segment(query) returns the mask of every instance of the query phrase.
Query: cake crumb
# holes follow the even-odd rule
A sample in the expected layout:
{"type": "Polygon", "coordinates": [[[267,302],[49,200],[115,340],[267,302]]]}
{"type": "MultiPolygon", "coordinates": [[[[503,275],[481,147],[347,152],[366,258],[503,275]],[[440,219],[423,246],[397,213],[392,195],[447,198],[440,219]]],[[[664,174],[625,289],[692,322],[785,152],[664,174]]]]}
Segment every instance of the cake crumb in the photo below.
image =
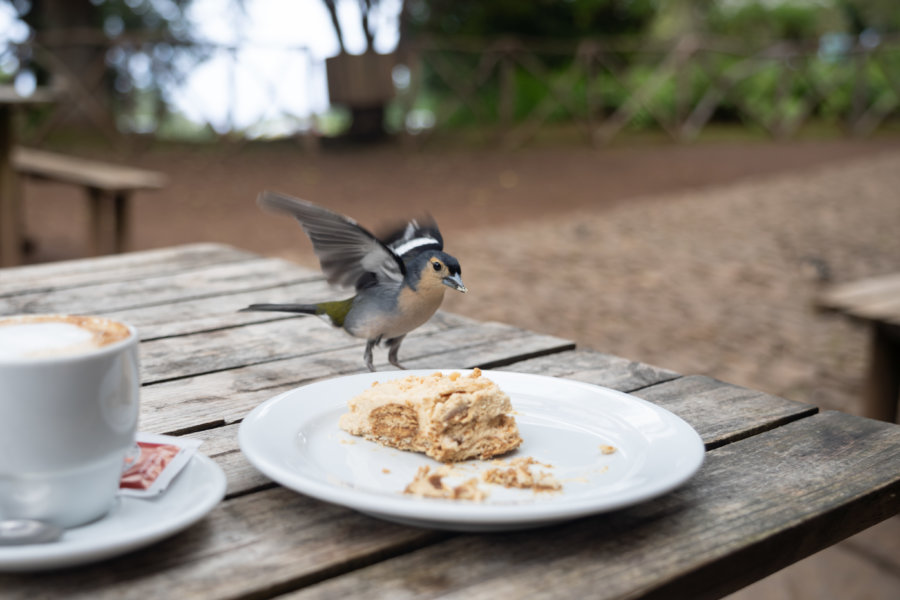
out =
{"type": "Polygon", "coordinates": [[[439,498],[457,500],[467,500],[475,502],[483,502],[488,495],[478,485],[478,480],[474,478],[469,479],[457,486],[449,486],[444,484],[444,477],[452,473],[446,466],[438,468],[433,473],[429,466],[420,466],[412,482],[404,489],[404,493],[420,497],[439,498]]]}
{"type": "Polygon", "coordinates": [[[531,457],[522,457],[510,461],[510,467],[489,469],[482,474],[482,478],[485,482],[500,485],[509,488],[531,489],[536,492],[559,491],[563,488],[561,484],[552,474],[545,471],[532,472],[531,465],[545,466],[531,457]]]}
{"type": "Polygon", "coordinates": [[[386,468],[382,468],[382,473],[385,474],[389,474],[391,473],[390,469],[386,468]]]}
{"type": "Polygon", "coordinates": [[[606,455],[608,455],[612,454],[616,452],[616,448],[614,446],[610,445],[600,445],[599,448],[601,452],[601,454],[606,455]]]}

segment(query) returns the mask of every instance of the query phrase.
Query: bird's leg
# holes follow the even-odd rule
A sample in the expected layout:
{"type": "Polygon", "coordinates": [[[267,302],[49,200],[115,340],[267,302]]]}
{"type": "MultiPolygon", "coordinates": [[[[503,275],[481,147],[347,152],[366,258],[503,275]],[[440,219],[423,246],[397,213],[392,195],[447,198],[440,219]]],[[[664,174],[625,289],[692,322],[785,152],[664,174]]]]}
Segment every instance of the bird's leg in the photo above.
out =
{"type": "Polygon", "coordinates": [[[406,369],[399,363],[398,356],[399,348],[405,336],[404,334],[388,341],[389,349],[388,359],[391,364],[402,370],[406,369]]]}
{"type": "Polygon", "coordinates": [[[376,370],[373,363],[373,349],[380,339],[381,338],[372,338],[367,340],[364,356],[365,361],[367,367],[370,372],[374,372],[376,370]]]}

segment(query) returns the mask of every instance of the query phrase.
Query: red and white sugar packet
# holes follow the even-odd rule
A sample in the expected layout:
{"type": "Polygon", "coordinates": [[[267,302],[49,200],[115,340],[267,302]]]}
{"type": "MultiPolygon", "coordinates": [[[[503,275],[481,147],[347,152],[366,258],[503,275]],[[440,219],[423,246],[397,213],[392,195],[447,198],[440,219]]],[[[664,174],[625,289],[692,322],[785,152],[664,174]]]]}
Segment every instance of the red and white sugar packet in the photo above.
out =
{"type": "Polygon", "coordinates": [[[126,458],[120,483],[119,495],[145,498],[156,496],[164,492],[173,479],[187,464],[203,441],[194,439],[138,432],[135,447],[126,458]]]}

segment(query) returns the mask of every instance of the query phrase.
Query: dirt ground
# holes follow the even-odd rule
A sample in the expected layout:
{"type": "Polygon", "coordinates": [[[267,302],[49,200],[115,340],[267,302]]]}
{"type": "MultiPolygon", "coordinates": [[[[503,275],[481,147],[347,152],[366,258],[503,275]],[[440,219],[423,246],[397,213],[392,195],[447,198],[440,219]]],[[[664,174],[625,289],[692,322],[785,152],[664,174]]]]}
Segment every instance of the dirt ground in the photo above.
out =
{"type": "MultiPolygon", "coordinates": [[[[308,242],[294,221],[260,212],[253,200],[261,189],[278,189],[325,205],[376,229],[428,210],[443,228],[447,249],[461,260],[469,295],[449,294],[446,309],[475,318],[497,320],[575,340],[582,346],[690,373],[700,373],[804,401],[854,411],[862,374],[866,334],[859,325],[813,311],[810,306],[820,285],[900,269],[899,135],[865,140],[711,142],[689,145],[631,143],[599,150],[581,146],[529,148],[513,152],[427,148],[416,152],[392,145],[322,149],[313,155],[294,143],[226,150],[155,150],[121,161],[166,172],[171,184],[163,191],[136,195],[132,250],[203,241],[223,242],[317,267],[308,242]]],[[[81,190],[55,184],[28,182],[26,225],[35,247],[31,262],[84,256],[87,224],[81,190]]],[[[112,153],[93,152],[93,156],[119,161],[112,153]]]]}

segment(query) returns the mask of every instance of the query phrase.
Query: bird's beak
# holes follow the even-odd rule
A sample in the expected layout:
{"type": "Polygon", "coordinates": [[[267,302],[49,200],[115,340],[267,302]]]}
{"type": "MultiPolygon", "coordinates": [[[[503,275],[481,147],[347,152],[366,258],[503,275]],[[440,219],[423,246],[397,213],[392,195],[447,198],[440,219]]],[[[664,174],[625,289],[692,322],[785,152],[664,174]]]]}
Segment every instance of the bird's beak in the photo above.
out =
{"type": "Polygon", "coordinates": [[[465,294],[468,291],[466,287],[463,283],[459,274],[454,274],[446,276],[442,279],[442,283],[453,289],[457,290],[465,294]]]}

